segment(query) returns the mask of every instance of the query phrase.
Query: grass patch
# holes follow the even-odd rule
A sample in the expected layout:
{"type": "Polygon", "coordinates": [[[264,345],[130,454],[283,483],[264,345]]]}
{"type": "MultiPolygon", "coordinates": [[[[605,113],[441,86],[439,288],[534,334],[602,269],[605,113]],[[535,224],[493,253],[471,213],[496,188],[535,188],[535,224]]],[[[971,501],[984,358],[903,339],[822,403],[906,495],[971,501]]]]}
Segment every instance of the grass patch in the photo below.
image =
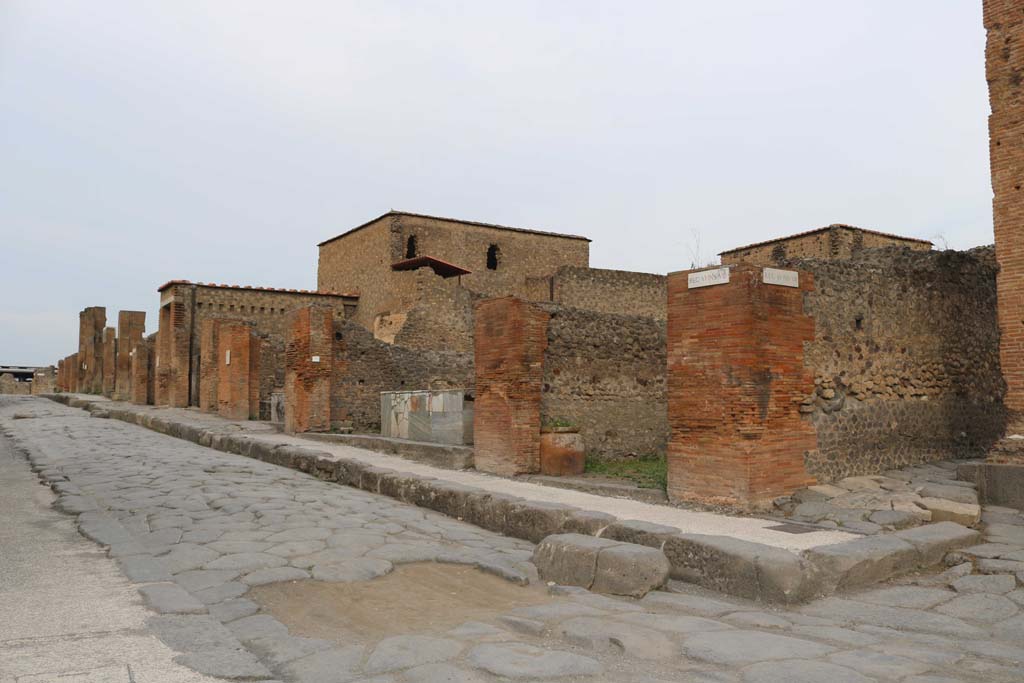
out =
{"type": "Polygon", "coordinates": [[[609,477],[625,479],[633,482],[642,488],[653,488],[665,490],[667,482],[667,466],[665,457],[650,456],[646,457],[623,459],[609,459],[587,458],[585,462],[585,473],[609,477]]]}

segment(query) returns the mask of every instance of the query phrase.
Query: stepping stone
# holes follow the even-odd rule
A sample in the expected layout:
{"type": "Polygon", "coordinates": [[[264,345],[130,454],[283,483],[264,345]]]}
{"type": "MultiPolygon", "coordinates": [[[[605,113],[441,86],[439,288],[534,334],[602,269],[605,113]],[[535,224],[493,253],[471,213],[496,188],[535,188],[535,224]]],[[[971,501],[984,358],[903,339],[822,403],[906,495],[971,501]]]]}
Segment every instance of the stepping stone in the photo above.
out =
{"type": "Polygon", "coordinates": [[[461,642],[449,639],[418,635],[405,635],[388,638],[378,643],[367,660],[366,671],[373,673],[381,673],[426,664],[440,662],[455,658],[462,650],[464,646],[461,642]]]}
{"type": "Polygon", "coordinates": [[[921,502],[931,513],[931,521],[936,522],[948,521],[957,523],[967,527],[971,527],[977,524],[981,518],[981,507],[976,503],[966,503],[949,500],[945,498],[927,497],[922,497],[921,502]]]}

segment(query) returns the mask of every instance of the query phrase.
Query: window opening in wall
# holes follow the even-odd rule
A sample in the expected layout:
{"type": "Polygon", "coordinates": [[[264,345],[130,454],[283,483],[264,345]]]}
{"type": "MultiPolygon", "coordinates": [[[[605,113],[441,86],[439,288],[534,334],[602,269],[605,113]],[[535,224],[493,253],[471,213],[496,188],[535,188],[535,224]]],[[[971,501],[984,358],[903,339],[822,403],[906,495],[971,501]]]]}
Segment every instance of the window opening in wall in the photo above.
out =
{"type": "Polygon", "coordinates": [[[416,256],[417,244],[416,235],[410,235],[407,240],[406,245],[405,258],[413,258],[416,256]]]}
{"type": "Polygon", "coordinates": [[[493,244],[488,247],[486,267],[490,270],[497,270],[499,261],[499,247],[493,244]]]}

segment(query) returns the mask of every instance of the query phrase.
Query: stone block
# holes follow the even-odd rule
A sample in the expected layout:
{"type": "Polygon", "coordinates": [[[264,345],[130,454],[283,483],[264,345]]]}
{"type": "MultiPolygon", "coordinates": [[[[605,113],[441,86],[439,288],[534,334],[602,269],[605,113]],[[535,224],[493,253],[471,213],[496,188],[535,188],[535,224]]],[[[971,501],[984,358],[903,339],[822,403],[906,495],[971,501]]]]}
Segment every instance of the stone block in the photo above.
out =
{"type": "Polygon", "coordinates": [[[593,584],[595,576],[598,556],[601,550],[618,546],[618,542],[579,534],[556,534],[543,539],[535,548],[532,559],[542,580],[563,585],[578,586],[589,589],[593,584]]]}
{"type": "Polygon", "coordinates": [[[597,556],[596,570],[591,590],[595,592],[641,598],[651,591],[662,587],[668,579],[671,567],[667,558],[660,550],[635,544],[622,544],[602,549],[597,556]]]}
{"type": "Polygon", "coordinates": [[[920,501],[931,513],[931,521],[936,522],[950,521],[967,527],[976,525],[981,520],[981,507],[977,504],[960,502],[944,498],[924,497],[920,501]]]}
{"type": "Polygon", "coordinates": [[[553,431],[540,433],[540,472],[545,475],[552,476],[573,476],[583,474],[585,465],[585,447],[582,434],[575,432],[560,432],[553,431]]]}
{"type": "Polygon", "coordinates": [[[918,560],[919,566],[926,567],[940,563],[948,551],[977,544],[981,536],[979,532],[952,522],[940,522],[895,532],[893,536],[914,546],[918,554],[918,560]]]}
{"type": "Polygon", "coordinates": [[[846,542],[809,549],[802,554],[816,569],[826,589],[842,589],[869,585],[915,568],[918,564],[919,553],[911,543],[891,536],[870,536],[846,542]]]}

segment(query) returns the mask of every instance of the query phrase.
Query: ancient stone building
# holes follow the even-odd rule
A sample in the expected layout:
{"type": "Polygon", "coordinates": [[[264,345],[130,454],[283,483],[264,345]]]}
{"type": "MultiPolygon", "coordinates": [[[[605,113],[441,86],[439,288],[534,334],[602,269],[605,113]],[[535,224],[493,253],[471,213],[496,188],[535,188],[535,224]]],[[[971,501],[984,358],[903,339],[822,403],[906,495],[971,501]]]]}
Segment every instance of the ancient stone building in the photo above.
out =
{"type": "Polygon", "coordinates": [[[929,251],[933,245],[929,241],[874,231],[843,224],[833,224],[826,227],[731,249],[719,254],[722,264],[746,263],[765,266],[781,264],[790,259],[808,258],[821,259],[847,259],[866,249],[895,246],[918,251],[929,251]]]}
{"type": "MultiPolygon", "coordinates": [[[[287,313],[296,308],[315,303],[329,305],[338,318],[344,318],[347,311],[354,311],[358,300],[357,296],[324,291],[319,292],[197,283],[175,280],[160,286],[159,327],[152,361],[155,381],[154,400],[157,405],[211,407],[213,398],[221,395],[216,391],[204,392],[203,381],[212,382],[222,375],[221,371],[204,372],[204,322],[210,320],[251,323],[254,332],[260,340],[260,349],[251,355],[259,359],[258,397],[261,402],[269,401],[270,392],[284,385],[284,351],[288,332],[287,313]],[[205,394],[209,401],[200,400],[205,394]]],[[[207,327],[207,334],[213,335],[213,328],[207,327]]],[[[209,365],[211,356],[205,355],[209,365]]]]}

